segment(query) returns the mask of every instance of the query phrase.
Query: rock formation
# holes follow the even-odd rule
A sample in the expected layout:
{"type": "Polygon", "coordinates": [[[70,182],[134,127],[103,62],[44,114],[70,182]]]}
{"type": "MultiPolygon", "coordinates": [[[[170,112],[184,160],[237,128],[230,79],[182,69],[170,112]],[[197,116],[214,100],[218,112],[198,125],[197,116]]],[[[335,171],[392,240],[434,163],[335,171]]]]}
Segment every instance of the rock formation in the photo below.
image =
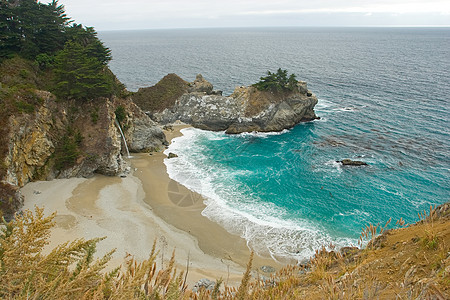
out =
{"type": "Polygon", "coordinates": [[[161,128],[153,121],[135,104],[131,101],[127,101],[123,99],[116,99],[114,103],[115,107],[121,106],[125,108],[127,115],[123,123],[124,131],[130,152],[147,152],[156,151],[166,145],[169,145],[161,128]]]}
{"type": "MultiPolygon", "coordinates": [[[[145,90],[140,90],[135,96],[140,100],[136,103],[156,121],[162,124],[172,123],[178,120],[202,129],[216,131],[226,130],[227,133],[236,133],[258,131],[262,132],[279,131],[292,127],[301,122],[310,121],[317,118],[314,112],[314,107],[317,103],[317,97],[308,90],[305,82],[299,82],[293,91],[261,91],[252,86],[236,88],[233,94],[229,96],[221,96],[220,92],[213,91],[213,86],[199,74],[194,82],[186,84],[186,90],[175,100],[166,101],[153,94],[146,95],[145,90]],[[151,107],[153,102],[159,103],[159,109],[145,110],[151,107]]],[[[168,86],[168,79],[166,75],[156,86],[168,86]]],[[[170,80],[174,81],[175,74],[171,74],[170,80]]],[[[175,82],[182,82],[181,77],[175,82]]],[[[179,91],[183,90],[178,85],[179,91]]]]}
{"type": "Polygon", "coordinates": [[[349,159],[344,159],[340,161],[335,161],[339,163],[340,163],[345,166],[364,166],[368,164],[362,161],[356,161],[349,159]]]}
{"type": "Polygon", "coordinates": [[[211,94],[213,91],[213,85],[209,82],[205,80],[201,74],[198,74],[193,82],[188,84],[189,88],[188,87],[188,92],[192,93],[193,92],[198,92],[202,93],[211,94]]]}
{"type": "Polygon", "coordinates": [[[122,140],[115,122],[115,111],[118,106],[123,106],[127,114],[124,124],[125,134],[132,151],[149,151],[162,148],[167,143],[163,131],[131,101],[124,99],[99,99],[91,101],[56,101],[51,93],[42,91],[36,91],[36,95],[42,99],[42,104],[31,114],[23,113],[10,115],[8,122],[7,139],[8,143],[6,154],[0,162],[5,171],[0,185],[0,201],[6,201],[1,194],[14,195],[16,205],[11,210],[17,210],[21,200],[20,195],[16,193],[16,189],[33,180],[50,180],[56,178],[83,177],[89,177],[96,173],[113,176],[121,173],[126,169],[126,164],[122,157],[122,140]]]}

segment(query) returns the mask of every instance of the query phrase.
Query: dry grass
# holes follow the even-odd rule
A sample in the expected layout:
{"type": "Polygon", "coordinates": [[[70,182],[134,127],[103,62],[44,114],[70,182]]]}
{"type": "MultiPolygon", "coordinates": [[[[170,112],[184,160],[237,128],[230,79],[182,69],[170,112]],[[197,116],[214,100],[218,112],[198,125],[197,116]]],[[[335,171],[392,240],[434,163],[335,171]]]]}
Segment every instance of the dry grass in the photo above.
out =
{"type": "Polygon", "coordinates": [[[177,99],[187,92],[188,88],[188,83],[181,78],[175,74],[168,74],[162,79],[154,86],[146,88],[141,88],[138,92],[133,95],[133,102],[137,104],[143,111],[152,111],[150,112],[161,111],[165,109],[165,108],[172,107],[177,99]]]}
{"type": "Polygon", "coordinates": [[[212,291],[202,289],[194,294],[185,284],[185,274],[174,269],[174,255],[164,267],[157,268],[155,245],[150,251],[149,259],[139,263],[131,256],[126,257],[124,266],[106,274],[103,270],[113,251],[94,261],[95,244],[101,239],[87,240],[78,240],[58,246],[46,256],[42,254],[43,247],[47,245],[54,216],[45,217],[39,208],[34,214],[28,210],[9,223],[4,223],[0,237],[0,298],[7,299],[449,299],[450,295],[450,203],[428,213],[420,222],[405,228],[385,231],[371,242],[371,248],[336,251],[319,250],[306,266],[287,266],[269,278],[252,277],[252,254],[239,287],[223,286],[220,279],[212,291]],[[429,247],[422,241],[428,241],[430,231],[437,242],[436,247],[429,247]]]}

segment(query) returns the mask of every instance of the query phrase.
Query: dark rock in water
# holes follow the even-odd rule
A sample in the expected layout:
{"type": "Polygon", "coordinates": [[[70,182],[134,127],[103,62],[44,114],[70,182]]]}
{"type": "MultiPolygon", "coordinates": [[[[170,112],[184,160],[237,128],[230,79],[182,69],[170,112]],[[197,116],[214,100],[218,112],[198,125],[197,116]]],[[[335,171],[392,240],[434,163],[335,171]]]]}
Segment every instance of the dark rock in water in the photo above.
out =
{"type": "Polygon", "coordinates": [[[343,164],[341,165],[350,166],[363,166],[367,165],[367,163],[360,161],[354,161],[349,159],[345,159],[341,161],[335,161],[337,162],[343,164]]]}
{"type": "Polygon", "coordinates": [[[202,289],[204,289],[208,291],[212,291],[214,288],[216,283],[215,282],[205,278],[201,279],[194,285],[194,286],[192,290],[195,293],[199,292],[202,289]]]}
{"type": "Polygon", "coordinates": [[[259,269],[262,269],[260,270],[266,273],[274,273],[276,271],[275,268],[274,268],[270,266],[263,266],[259,269]]]}
{"type": "Polygon", "coordinates": [[[178,157],[178,155],[171,152],[170,152],[168,156],[168,159],[174,158],[178,157]]]}

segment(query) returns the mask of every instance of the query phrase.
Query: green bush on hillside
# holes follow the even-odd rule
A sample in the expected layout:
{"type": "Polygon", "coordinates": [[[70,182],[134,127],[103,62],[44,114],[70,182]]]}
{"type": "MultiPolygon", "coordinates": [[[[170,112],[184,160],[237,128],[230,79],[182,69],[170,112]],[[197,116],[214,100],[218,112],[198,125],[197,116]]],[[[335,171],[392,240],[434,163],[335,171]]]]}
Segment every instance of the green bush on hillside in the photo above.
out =
{"type": "Polygon", "coordinates": [[[83,139],[81,133],[72,129],[73,128],[68,128],[67,133],[61,139],[55,149],[53,155],[55,162],[55,166],[56,170],[60,171],[64,169],[68,168],[74,165],[77,159],[81,155],[80,147],[83,139]]]}

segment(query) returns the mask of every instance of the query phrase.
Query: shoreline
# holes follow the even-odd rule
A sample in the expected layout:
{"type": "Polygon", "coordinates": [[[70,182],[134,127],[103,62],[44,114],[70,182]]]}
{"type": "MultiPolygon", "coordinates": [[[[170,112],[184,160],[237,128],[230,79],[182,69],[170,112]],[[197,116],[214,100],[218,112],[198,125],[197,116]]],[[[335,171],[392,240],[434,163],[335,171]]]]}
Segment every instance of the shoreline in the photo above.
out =
{"type": "MultiPolygon", "coordinates": [[[[90,179],[78,178],[62,179],[45,182],[35,182],[29,183],[21,189],[25,199],[23,209],[34,210],[34,206],[44,207],[46,216],[57,210],[56,225],[52,230],[48,248],[52,249],[61,243],[79,238],[89,239],[106,236],[106,239],[98,243],[96,256],[102,256],[112,249],[117,249],[106,269],[111,269],[123,264],[126,254],[132,254],[139,262],[148,258],[154,241],[158,250],[157,267],[167,262],[175,250],[175,263],[178,271],[186,271],[186,266],[189,261],[188,285],[192,287],[201,278],[215,279],[222,278],[228,286],[238,286],[251,252],[243,238],[229,233],[219,225],[200,214],[205,206],[202,196],[189,190],[169,177],[164,162],[166,155],[160,152],[150,154],[144,153],[135,154],[128,160],[133,171],[125,178],[97,175],[90,179]]],[[[269,257],[265,258],[254,254],[253,269],[264,275],[271,275],[261,271],[260,267],[268,265],[278,269],[283,265],[269,257]]],[[[168,142],[181,135],[180,130],[190,126],[184,125],[173,125],[174,131],[165,131],[168,142]]]]}

